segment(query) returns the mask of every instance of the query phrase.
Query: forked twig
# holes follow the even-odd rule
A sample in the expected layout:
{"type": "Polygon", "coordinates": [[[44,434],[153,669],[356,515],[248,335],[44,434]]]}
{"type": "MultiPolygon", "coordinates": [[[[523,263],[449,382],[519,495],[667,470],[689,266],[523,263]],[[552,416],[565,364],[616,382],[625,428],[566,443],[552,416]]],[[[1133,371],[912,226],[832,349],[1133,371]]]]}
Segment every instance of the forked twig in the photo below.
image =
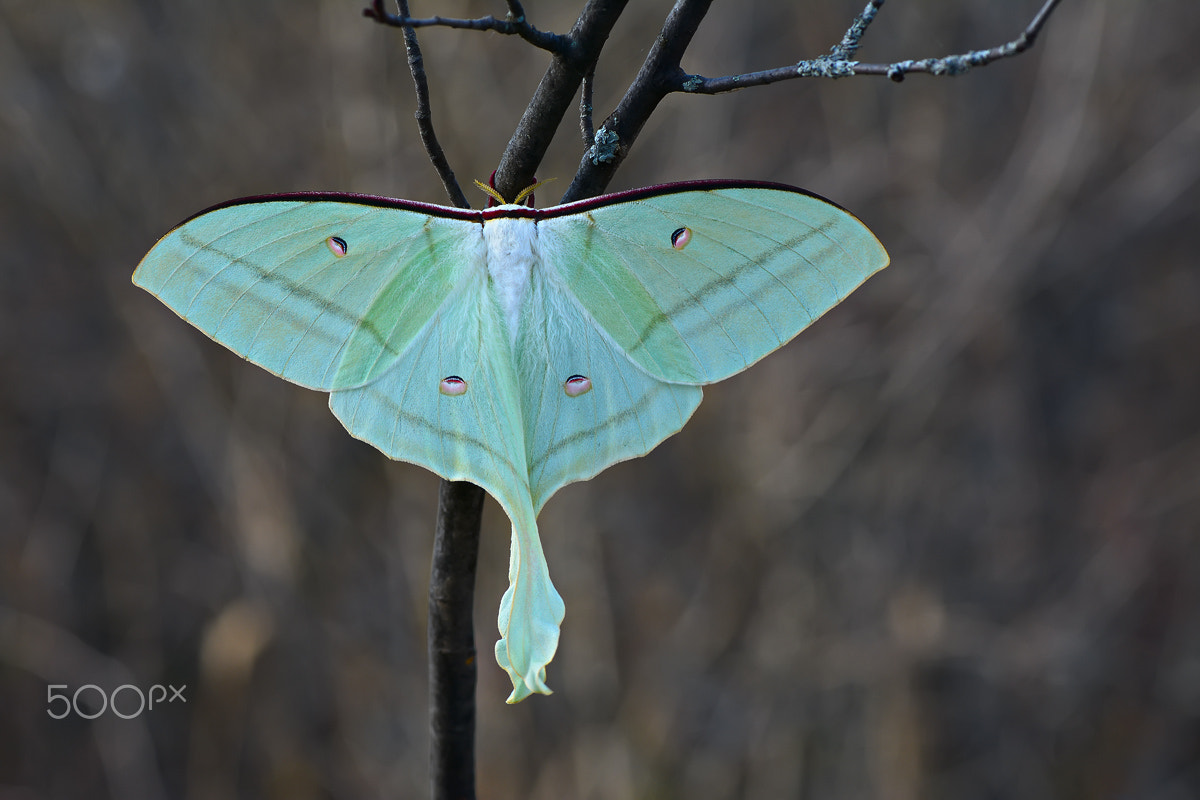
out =
{"type": "Polygon", "coordinates": [[[840,43],[827,55],[781,67],[736,75],[711,78],[681,73],[673,77],[672,90],[700,94],[714,94],[804,77],[838,78],[859,75],[883,75],[899,83],[909,73],[924,73],[937,76],[962,74],[972,68],[1017,55],[1031,47],[1060,0],[1047,0],[1031,21],[1017,38],[996,47],[940,57],[884,63],[866,63],[852,60],[862,37],[885,0],[871,0],[863,12],[857,16],[840,43]]]}

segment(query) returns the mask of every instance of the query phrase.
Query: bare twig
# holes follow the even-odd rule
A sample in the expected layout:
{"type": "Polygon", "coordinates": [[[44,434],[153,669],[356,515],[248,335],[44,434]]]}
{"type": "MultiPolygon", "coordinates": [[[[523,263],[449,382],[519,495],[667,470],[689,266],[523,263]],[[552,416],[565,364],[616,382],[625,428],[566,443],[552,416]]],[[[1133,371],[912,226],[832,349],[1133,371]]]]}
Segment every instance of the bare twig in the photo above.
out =
{"type": "Polygon", "coordinates": [[[902,81],[907,73],[926,73],[934,75],[959,75],[976,66],[981,66],[1022,53],[1034,44],[1037,37],[1060,0],[1047,0],[1026,28],[1017,38],[996,47],[962,54],[916,61],[910,60],[885,64],[859,64],[854,67],[855,74],[882,74],[897,82],[902,81]]]}
{"type": "Polygon", "coordinates": [[[384,10],[382,0],[374,0],[371,7],[363,10],[363,15],[381,24],[410,30],[420,27],[443,27],[474,30],[489,30],[506,35],[516,35],[537,47],[553,53],[560,53],[571,47],[567,37],[539,30],[527,21],[521,4],[515,0],[508,2],[509,12],[504,20],[493,16],[470,19],[447,18],[438,16],[426,18],[412,18],[404,9],[397,16],[384,10]]]}
{"type": "Polygon", "coordinates": [[[959,75],[974,67],[984,65],[1022,53],[1031,46],[1060,0],[1047,0],[1022,33],[1016,39],[993,48],[934,58],[886,63],[867,63],[851,60],[862,36],[884,0],[872,0],[849,29],[841,42],[827,55],[782,67],[737,75],[712,78],[681,73],[672,77],[673,83],[671,90],[700,94],[714,94],[804,77],[838,78],[859,75],[885,75],[897,83],[910,73],[925,73],[933,75],[959,75]]]}
{"type": "MultiPolygon", "coordinates": [[[[433,126],[428,86],[419,45],[414,27],[403,27],[405,47],[417,101],[417,108],[414,114],[422,141],[429,157],[441,180],[451,202],[461,208],[468,208],[470,205],[457,182],[455,175],[436,136],[433,126]]],[[[408,17],[408,0],[397,0],[398,6],[403,16],[408,17]]],[[[376,0],[376,8],[382,11],[382,0],[376,0]]]]}

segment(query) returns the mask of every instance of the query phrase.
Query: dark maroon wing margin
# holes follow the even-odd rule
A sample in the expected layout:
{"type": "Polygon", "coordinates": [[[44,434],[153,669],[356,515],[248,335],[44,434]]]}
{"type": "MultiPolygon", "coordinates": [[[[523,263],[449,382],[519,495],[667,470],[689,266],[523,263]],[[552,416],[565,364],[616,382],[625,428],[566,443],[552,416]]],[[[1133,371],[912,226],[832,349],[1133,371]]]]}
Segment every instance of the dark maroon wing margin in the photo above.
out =
{"type": "Polygon", "coordinates": [[[493,208],[482,212],[484,219],[502,216],[542,219],[581,213],[611,204],[634,201],[650,197],[689,191],[709,191],[721,189],[752,188],[777,190],[806,195],[849,212],[841,206],[818,194],[790,185],[775,182],[735,179],[714,179],[676,182],[656,185],[611,193],[542,209],[513,209],[498,213],[493,208]]]}
{"type": "Polygon", "coordinates": [[[217,204],[196,213],[174,226],[173,230],[205,214],[218,210],[239,205],[283,201],[333,202],[396,209],[416,212],[427,215],[477,222],[483,222],[480,210],[457,208],[428,203],[358,193],[309,191],[250,196],[228,200],[217,204]]]}
{"type": "Polygon", "coordinates": [[[411,211],[432,216],[476,222],[502,217],[535,219],[539,220],[580,213],[613,204],[680,192],[743,188],[769,189],[806,195],[846,211],[843,207],[817,194],[794,186],[774,182],[730,179],[726,180],[702,180],[675,182],[616,192],[542,209],[523,206],[519,208],[462,209],[429,203],[364,194],[340,192],[298,192],[250,196],[222,202],[192,215],[173,227],[177,228],[198,217],[216,210],[244,204],[284,201],[335,202],[411,211]]]}

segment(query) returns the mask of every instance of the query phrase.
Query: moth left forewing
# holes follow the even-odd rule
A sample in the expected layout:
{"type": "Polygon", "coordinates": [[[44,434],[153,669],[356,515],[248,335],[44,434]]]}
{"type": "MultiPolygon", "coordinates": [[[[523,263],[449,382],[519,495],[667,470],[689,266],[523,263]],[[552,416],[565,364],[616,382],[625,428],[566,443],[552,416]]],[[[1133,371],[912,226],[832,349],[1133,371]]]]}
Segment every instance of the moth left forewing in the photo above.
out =
{"type": "Polygon", "coordinates": [[[229,206],[205,213],[175,228],[156,244],[135,271],[134,282],[150,291],[182,317],[231,350],[278,375],[311,388],[327,388],[327,369],[334,361],[357,315],[354,308],[339,308],[330,285],[336,278],[335,258],[327,247],[324,225],[339,229],[372,211],[358,206],[337,205],[328,209],[316,209],[301,201],[278,201],[229,206]],[[304,350],[304,360],[294,363],[290,356],[298,349],[304,350]]]}
{"type": "Polygon", "coordinates": [[[284,378],[309,388],[329,390],[371,378],[369,366],[394,355],[444,298],[457,259],[439,257],[444,249],[458,247],[471,223],[407,210],[346,201],[282,199],[231,204],[199,215],[168,233],[145,257],[135,273],[133,282],[152,292],[184,318],[229,349],[284,378]],[[379,304],[380,297],[401,302],[379,304]]]}

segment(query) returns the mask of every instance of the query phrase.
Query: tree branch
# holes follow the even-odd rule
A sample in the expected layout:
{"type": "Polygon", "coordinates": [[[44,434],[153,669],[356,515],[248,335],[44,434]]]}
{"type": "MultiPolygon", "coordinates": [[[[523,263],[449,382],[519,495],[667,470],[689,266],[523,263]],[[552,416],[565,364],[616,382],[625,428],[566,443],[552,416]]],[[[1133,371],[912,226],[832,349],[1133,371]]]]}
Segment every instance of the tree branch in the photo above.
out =
{"type": "Polygon", "coordinates": [[[429,591],[428,655],[430,674],[431,787],[433,800],[472,800],[475,796],[475,775],[474,752],[477,666],[473,626],[474,591],[484,490],[470,483],[442,480],[439,492],[439,505],[429,591]]]}
{"type": "Polygon", "coordinates": [[[404,8],[397,16],[383,10],[383,0],[374,0],[371,7],[363,10],[363,15],[385,25],[410,30],[420,27],[443,27],[474,30],[489,30],[506,35],[516,35],[537,47],[553,53],[561,53],[570,46],[567,37],[539,30],[527,21],[521,4],[515,0],[508,2],[509,12],[504,20],[492,16],[470,19],[447,18],[438,16],[427,18],[412,18],[404,8]]]}
{"type": "Polygon", "coordinates": [[[650,115],[665,96],[675,89],[684,74],[679,63],[713,0],[677,0],[637,75],[615,110],[595,133],[594,143],[584,155],[574,179],[561,201],[568,202],[596,195],[604,190],[650,115]]]}
{"type": "Polygon", "coordinates": [[[567,37],[572,44],[563,52],[556,54],[538,86],[500,160],[495,177],[495,188],[505,197],[511,197],[533,183],[534,174],[563,118],[572,104],[576,92],[585,76],[594,66],[614,24],[629,0],[589,0],[567,37]]]}
{"type": "Polygon", "coordinates": [[[910,60],[885,64],[857,64],[854,68],[855,74],[882,74],[896,82],[903,81],[906,73],[926,73],[934,75],[959,75],[976,66],[983,66],[999,60],[1017,55],[1031,47],[1060,0],[1047,0],[1023,32],[1016,38],[1006,43],[989,49],[972,51],[967,53],[917,61],[910,60]]]}
{"type": "Polygon", "coordinates": [[[1016,39],[992,48],[941,57],[885,63],[865,63],[851,60],[859,41],[885,0],[871,0],[863,13],[856,18],[839,45],[832,48],[830,54],[788,66],[737,75],[714,78],[683,74],[677,76],[670,90],[698,94],[714,94],[804,77],[838,78],[859,75],[884,75],[899,83],[908,73],[925,73],[933,75],[960,75],[972,68],[1017,55],[1031,47],[1060,0],[1047,0],[1026,28],[1016,39]]]}

